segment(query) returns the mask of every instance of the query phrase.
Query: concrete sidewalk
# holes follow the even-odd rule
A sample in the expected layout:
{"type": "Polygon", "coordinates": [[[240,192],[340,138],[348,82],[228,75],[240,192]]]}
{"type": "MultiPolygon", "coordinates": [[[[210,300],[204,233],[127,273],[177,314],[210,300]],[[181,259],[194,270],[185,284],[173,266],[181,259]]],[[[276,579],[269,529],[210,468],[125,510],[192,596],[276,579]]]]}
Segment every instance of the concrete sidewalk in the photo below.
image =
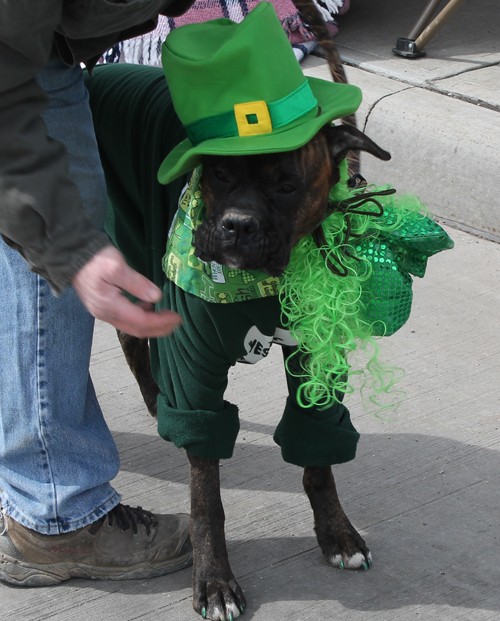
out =
{"type": "MultiPolygon", "coordinates": [[[[393,420],[382,420],[364,411],[358,395],[349,400],[353,420],[362,435],[356,460],[334,469],[341,499],[347,514],[364,535],[375,559],[369,572],[342,571],[324,566],[314,536],[311,510],[301,488],[301,470],[283,462],[271,436],[283,410],[286,388],[279,349],[274,347],[267,359],[255,366],[238,365],[231,374],[227,398],[240,406],[241,429],[233,459],[223,463],[221,473],[230,559],[248,600],[246,621],[311,621],[341,617],[350,621],[399,621],[409,619],[428,621],[483,621],[499,619],[500,477],[500,245],[457,229],[446,227],[457,247],[430,259],[427,276],[414,284],[415,299],[411,319],[396,335],[381,342],[383,359],[407,371],[401,386],[407,396],[393,420]]],[[[499,98],[495,85],[486,93],[489,77],[499,72],[500,53],[498,0],[466,2],[445,29],[427,46],[428,58],[411,62],[391,56],[397,36],[405,36],[426,2],[403,3],[392,0],[353,0],[351,11],[342,18],[338,41],[348,63],[350,80],[363,88],[365,99],[358,117],[369,135],[394,154],[391,163],[380,163],[366,156],[362,172],[374,183],[392,182],[399,190],[418,193],[436,215],[494,238],[498,236],[499,98]],[[478,97],[484,106],[471,102],[478,97]]],[[[114,483],[126,502],[157,511],[189,511],[188,466],[184,453],[159,438],[124,361],[112,327],[98,323],[95,337],[91,372],[103,410],[121,453],[122,469],[114,483]]],[[[0,618],[5,621],[102,621],[185,621],[198,619],[191,606],[190,569],[154,580],[119,582],[70,581],[57,587],[26,590],[0,585],[0,618]]],[[[325,63],[312,56],[305,65],[306,72],[325,76],[325,63]]]]}
{"type": "MultiPolygon", "coordinates": [[[[500,9],[497,0],[467,0],[425,48],[427,57],[411,60],[395,56],[392,51],[398,37],[406,37],[428,0],[409,3],[398,0],[353,0],[349,12],[339,17],[340,31],[336,41],[343,60],[349,65],[347,73],[350,82],[363,88],[364,101],[358,115],[358,126],[394,156],[390,163],[379,162],[369,155],[362,159],[363,173],[371,183],[392,183],[400,192],[414,192],[427,204],[434,214],[451,223],[494,240],[500,241],[499,197],[500,193],[500,9]]],[[[329,79],[328,69],[322,59],[311,55],[304,63],[305,73],[329,79]]]]}
{"type": "MultiPolygon", "coordinates": [[[[222,463],[221,473],[229,553],[233,569],[245,591],[249,606],[243,618],[249,621],[313,621],[341,617],[350,621],[400,621],[405,618],[426,621],[497,621],[500,609],[498,550],[500,543],[500,395],[498,338],[500,334],[500,245],[448,228],[457,247],[431,259],[426,277],[414,283],[415,300],[411,319],[397,334],[381,343],[384,359],[407,370],[401,386],[407,396],[394,420],[383,421],[364,411],[357,394],[349,403],[355,425],[362,435],[356,459],[334,469],[341,501],[352,522],[361,530],[373,554],[374,564],[370,572],[343,571],[324,566],[314,537],[312,514],[301,486],[301,469],[284,463],[271,437],[284,405],[286,390],[279,348],[273,348],[267,360],[254,366],[239,365],[232,371],[227,398],[240,406],[241,428],[233,459],[222,463]]],[[[154,421],[148,416],[135,383],[123,359],[114,331],[106,324],[97,325],[91,371],[99,399],[122,456],[122,469],[114,483],[126,502],[159,511],[189,511],[188,464],[183,453],[157,437],[154,421]]],[[[182,621],[198,619],[191,606],[190,569],[148,581],[108,582],[74,580],[56,587],[26,590],[0,585],[0,615],[2,620],[29,621],[116,621],[182,621]]]]}

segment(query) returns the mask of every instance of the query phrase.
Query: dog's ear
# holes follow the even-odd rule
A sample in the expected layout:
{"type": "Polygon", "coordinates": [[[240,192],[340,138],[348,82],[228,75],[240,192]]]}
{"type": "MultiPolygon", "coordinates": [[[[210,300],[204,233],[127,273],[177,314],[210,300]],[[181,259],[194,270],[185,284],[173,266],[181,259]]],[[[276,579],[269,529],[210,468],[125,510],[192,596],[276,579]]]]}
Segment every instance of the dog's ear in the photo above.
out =
{"type": "Polygon", "coordinates": [[[342,160],[346,157],[349,150],[362,150],[367,152],[382,160],[386,161],[391,159],[391,155],[380,147],[363,133],[355,127],[347,125],[340,125],[336,126],[328,126],[323,129],[325,129],[330,152],[334,165],[338,166],[342,160]]]}

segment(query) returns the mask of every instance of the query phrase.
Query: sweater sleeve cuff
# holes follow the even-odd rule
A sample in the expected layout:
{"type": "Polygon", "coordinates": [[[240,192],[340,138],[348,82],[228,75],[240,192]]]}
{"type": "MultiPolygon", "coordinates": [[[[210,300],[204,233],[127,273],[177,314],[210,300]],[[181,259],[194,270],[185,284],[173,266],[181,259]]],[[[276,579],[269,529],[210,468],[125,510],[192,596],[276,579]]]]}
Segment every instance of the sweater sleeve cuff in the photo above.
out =
{"type": "MultiPolygon", "coordinates": [[[[18,249],[30,265],[30,270],[45,278],[49,284],[52,291],[56,296],[60,295],[71,283],[77,272],[98,252],[111,244],[107,235],[94,229],[89,225],[86,235],[81,235],[78,244],[73,235],[63,236],[52,244],[47,244],[45,253],[41,256],[37,255],[31,256],[29,252],[18,249]]],[[[15,244],[10,244],[15,248],[15,244]]]]}
{"type": "Polygon", "coordinates": [[[288,398],[283,417],[277,427],[274,436],[274,440],[281,448],[283,459],[288,462],[301,467],[318,467],[347,462],[355,458],[357,444],[360,436],[352,424],[348,409],[341,403],[334,403],[328,410],[319,412],[315,410],[308,411],[298,407],[288,398]]]}
{"type": "Polygon", "coordinates": [[[161,393],[158,397],[158,433],[164,439],[172,442],[179,448],[183,448],[192,454],[202,458],[218,460],[231,458],[239,429],[238,407],[224,400],[224,408],[219,412],[200,410],[179,410],[169,407],[164,396],[161,393]]]}

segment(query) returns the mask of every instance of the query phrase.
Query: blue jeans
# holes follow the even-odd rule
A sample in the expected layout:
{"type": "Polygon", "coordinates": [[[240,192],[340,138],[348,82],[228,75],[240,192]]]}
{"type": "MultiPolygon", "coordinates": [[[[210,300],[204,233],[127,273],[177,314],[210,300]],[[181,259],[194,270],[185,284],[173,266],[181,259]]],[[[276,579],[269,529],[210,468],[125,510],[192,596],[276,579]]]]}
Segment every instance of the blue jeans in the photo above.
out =
{"type": "MultiPolygon", "coordinates": [[[[118,453],[97,401],[89,371],[94,319],[86,310],[71,287],[58,298],[53,296],[46,281],[30,271],[21,256],[0,240],[0,489],[3,509],[15,520],[29,528],[45,534],[60,534],[92,523],[119,503],[120,497],[109,483],[117,474],[119,467],[118,453]]],[[[102,228],[106,206],[106,189],[81,69],[67,67],[58,61],[51,61],[39,75],[39,82],[50,96],[50,106],[44,115],[49,135],[65,144],[70,155],[70,175],[79,187],[84,205],[97,227],[102,228]]]]}

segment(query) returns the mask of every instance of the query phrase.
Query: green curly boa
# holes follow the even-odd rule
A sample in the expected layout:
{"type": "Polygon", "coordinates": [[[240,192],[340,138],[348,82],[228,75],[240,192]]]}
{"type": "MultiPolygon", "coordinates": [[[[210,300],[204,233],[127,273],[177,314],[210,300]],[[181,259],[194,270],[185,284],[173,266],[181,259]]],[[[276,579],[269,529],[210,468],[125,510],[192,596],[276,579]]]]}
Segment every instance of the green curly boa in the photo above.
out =
{"type": "MultiPolygon", "coordinates": [[[[299,343],[295,356],[307,355],[306,371],[296,398],[302,407],[326,407],[354,390],[348,376],[362,373],[365,379],[363,387],[370,383],[370,400],[379,412],[398,403],[402,393],[394,392],[394,385],[405,375],[401,369],[385,367],[379,363],[378,337],[394,333],[408,319],[412,298],[410,272],[418,276],[424,276],[427,257],[443,249],[452,247],[453,243],[441,227],[428,218],[425,209],[414,196],[395,197],[391,195],[376,198],[384,210],[381,217],[374,200],[362,208],[366,211],[373,211],[373,216],[350,213],[348,219],[342,211],[336,211],[322,224],[326,241],[322,254],[310,235],[300,241],[293,250],[290,263],[281,281],[280,296],[284,323],[299,343]],[[348,359],[357,348],[368,352],[369,360],[364,369],[353,369],[348,359]],[[339,263],[346,268],[347,276],[336,276],[327,268],[324,252],[334,265],[339,263]]],[[[356,196],[362,197],[362,190],[348,190],[347,161],[341,167],[341,178],[330,194],[330,201],[337,203],[356,196]]],[[[386,190],[387,186],[367,189],[386,190]]]]}

